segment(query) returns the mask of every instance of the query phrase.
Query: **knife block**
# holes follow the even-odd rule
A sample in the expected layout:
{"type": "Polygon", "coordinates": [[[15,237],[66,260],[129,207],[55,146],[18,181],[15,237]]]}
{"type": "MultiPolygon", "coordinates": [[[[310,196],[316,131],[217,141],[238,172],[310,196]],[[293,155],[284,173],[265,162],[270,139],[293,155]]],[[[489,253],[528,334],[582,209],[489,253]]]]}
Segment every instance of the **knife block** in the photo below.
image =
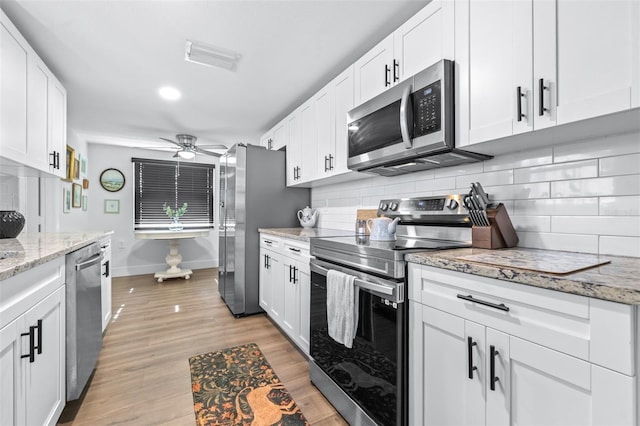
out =
{"type": "Polygon", "coordinates": [[[487,209],[487,215],[491,226],[472,226],[472,247],[488,249],[498,249],[502,248],[513,247],[517,244],[519,240],[508,214],[505,206],[500,203],[497,207],[487,209]]]}

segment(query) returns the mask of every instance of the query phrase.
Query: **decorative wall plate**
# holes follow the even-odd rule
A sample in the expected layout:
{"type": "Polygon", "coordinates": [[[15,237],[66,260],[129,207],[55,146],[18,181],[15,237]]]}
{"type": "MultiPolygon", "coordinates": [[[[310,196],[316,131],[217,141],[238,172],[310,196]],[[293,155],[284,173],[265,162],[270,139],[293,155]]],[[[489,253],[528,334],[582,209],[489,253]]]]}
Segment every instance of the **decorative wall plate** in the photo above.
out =
{"type": "Polygon", "coordinates": [[[122,172],[114,168],[110,168],[103,171],[100,176],[100,183],[102,187],[106,190],[110,192],[116,192],[123,188],[125,184],[125,178],[122,172]]]}

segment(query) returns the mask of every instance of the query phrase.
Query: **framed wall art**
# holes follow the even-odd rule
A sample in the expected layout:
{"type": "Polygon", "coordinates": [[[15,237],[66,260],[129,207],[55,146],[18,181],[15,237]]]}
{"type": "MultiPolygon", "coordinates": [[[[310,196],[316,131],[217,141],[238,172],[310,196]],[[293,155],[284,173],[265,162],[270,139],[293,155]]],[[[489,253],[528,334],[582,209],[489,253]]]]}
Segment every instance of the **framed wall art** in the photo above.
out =
{"type": "Polygon", "coordinates": [[[82,206],[82,185],[74,183],[73,185],[72,183],[72,207],[74,208],[78,208],[82,206]]]}
{"type": "Polygon", "coordinates": [[[74,179],[79,179],[80,177],[80,162],[79,158],[75,158],[77,159],[74,159],[74,179]]]}
{"type": "Polygon", "coordinates": [[[87,158],[86,156],[82,156],[80,162],[80,176],[84,178],[85,177],[87,176],[88,171],[87,162],[87,158]]]}
{"type": "Polygon", "coordinates": [[[122,172],[114,168],[110,168],[103,171],[100,176],[100,183],[102,187],[106,190],[110,192],[116,192],[120,190],[124,187],[125,183],[125,178],[122,172]]]}
{"type": "Polygon", "coordinates": [[[72,181],[75,174],[74,165],[75,167],[75,150],[67,144],[66,149],[66,181],[72,181]]]}
{"type": "Polygon", "coordinates": [[[109,214],[118,214],[120,210],[120,200],[109,199],[105,199],[104,202],[104,213],[109,214]]]}
{"type": "Polygon", "coordinates": [[[87,195],[83,195],[82,198],[82,209],[83,211],[87,211],[88,207],[88,197],[87,195]]]}
{"type": "Polygon", "coordinates": [[[65,187],[63,189],[63,213],[69,213],[71,209],[71,192],[69,188],[65,187]]]}

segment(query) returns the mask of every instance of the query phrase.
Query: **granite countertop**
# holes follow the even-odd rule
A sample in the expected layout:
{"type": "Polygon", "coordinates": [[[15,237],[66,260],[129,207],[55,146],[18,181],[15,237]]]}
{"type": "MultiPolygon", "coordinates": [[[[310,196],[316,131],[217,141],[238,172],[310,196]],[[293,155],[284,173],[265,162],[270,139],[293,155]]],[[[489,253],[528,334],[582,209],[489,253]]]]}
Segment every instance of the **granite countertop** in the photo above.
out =
{"type": "Polygon", "coordinates": [[[113,233],[112,231],[97,231],[91,232],[45,233],[22,233],[17,238],[5,239],[0,239],[0,280],[4,280],[25,271],[83,247],[113,233]]]}
{"type": "Polygon", "coordinates": [[[580,254],[569,252],[519,248],[492,250],[469,248],[407,254],[404,259],[410,262],[481,276],[522,284],[530,285],[569,293],[627,304],[640,304],[640,258],[598,255],[590,255],[593,259],[610,262],[603,265],[564,274],[548,273],[536,271],[540,267],[538,258],[553,258],[556,265],[571,265],[580,254]],[[470,256],[492,260],[501,265],[479,263],[469,260],[470,256]]]}
{"type": "Polygon", "coordinates": [[[343,236],[354,236],[356,232],[323,228],[261,228],[257,230],[261,233],[302,241],[309,242],[311,238],[321,238],[343,236]]]}

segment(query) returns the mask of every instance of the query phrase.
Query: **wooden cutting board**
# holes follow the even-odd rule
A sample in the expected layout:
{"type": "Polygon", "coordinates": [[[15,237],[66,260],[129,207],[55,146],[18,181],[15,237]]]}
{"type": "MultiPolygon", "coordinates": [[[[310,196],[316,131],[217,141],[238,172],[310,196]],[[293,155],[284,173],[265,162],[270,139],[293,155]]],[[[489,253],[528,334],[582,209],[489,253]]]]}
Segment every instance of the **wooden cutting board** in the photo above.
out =
{"type": "Polygon", "coordinates": [[[610,260],[601,258],[597,255],[566,252],[550,251],[529,251],[513,249],[514,250],[501,250],[492,252],[468,255],[456,257],[457,260],[467,261],[495,266],[526,270],[558,275],[564,275],[580,271],[605,264],[610,263],[610,260]]]}
{"type": "Polygon", "coordinates": [[[377,209],[358,209],[357,212],[357,219],[362,219],[366,221],[367,219],[372,218],[376,218],[377,216],[377,209]]]}

